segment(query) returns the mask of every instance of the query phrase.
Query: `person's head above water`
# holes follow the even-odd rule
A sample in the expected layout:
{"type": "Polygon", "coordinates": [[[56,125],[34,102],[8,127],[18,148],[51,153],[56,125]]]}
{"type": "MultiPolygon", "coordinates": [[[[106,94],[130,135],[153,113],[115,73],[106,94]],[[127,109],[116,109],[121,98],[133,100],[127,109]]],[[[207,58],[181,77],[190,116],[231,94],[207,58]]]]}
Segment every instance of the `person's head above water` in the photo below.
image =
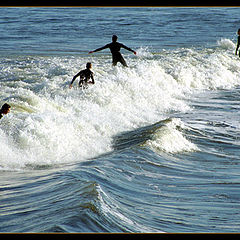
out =
{"type": "Polygon", "coordinates": [[[0,110],[1,115],[2,114],[6,114],[10,112],[10,110],[11,106],[9,104],[5,103],[0,110]]]}
{"type": "Polygon", "coordinates": [[[118,38],[116,35],[113,35],[112,38],[112,42],[116,42],[118,38]]]}
{"type": "Polygon", "coordinates": [[[239,37],[240,35],[240,28],[239,28],[237,34],[238,32],[239,37]]]}
{"type": "Polygon", "coordinates": [[[86,65],[86,68],[89,69],[92,67],[91,61],[90,63],[89,61],[86,65]]]}

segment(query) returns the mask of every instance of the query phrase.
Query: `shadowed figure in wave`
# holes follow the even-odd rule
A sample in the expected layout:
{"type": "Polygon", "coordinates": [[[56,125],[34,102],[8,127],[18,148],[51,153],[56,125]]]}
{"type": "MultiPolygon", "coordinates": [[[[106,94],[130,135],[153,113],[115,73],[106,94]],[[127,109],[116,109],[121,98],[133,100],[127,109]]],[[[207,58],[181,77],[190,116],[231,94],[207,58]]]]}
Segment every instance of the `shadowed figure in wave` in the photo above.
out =
{"type": "MultiPolygon", "coordinates": [[[[237,45],[235,53],[236,56],[238,53],[237,54],[240,44],[240,29],[238,29],[238,38],[237,45]]],[[[240,50],[239,52],[239,56],[240,58],[240,50]]]]}
{"type": "Polygon", "coordinates": [[[3,116],[3,113],[5,115],[9,113],[10,111],[11,106],[9,104],[5,103],[0,110],[0,120],[3,116]]]}
{"type": "Polygon", "coordinates": [[[93,84],[95,83],[93,75],[93,72],[89,69],[91,69],[92,65],[89,61],[86,65],[86,69],[84,70],[82,70],[74,76],[70,84],[69,88],[72,88],[72,85],[77,77],[79,76],[80,77],[79,86],[79,87],[83,87],[86,88],[87,86],[87,84],[93,84]],[[90,77],[92,81],[89,81],[90,77]]]}

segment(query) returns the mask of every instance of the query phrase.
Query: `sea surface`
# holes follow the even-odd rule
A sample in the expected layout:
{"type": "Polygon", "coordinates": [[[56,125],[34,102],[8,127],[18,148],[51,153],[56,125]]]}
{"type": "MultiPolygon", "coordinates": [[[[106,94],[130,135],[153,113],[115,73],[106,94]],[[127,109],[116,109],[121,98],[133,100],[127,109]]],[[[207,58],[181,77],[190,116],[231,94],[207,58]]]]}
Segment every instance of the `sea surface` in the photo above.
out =
{"type": "Polygon", "coordinates": [[[237,31],[240,26],[240,8],[220,7],[23,7],[1,7],[0,12],[0,104],[8,103],[12,106],[11,112],[0,120],[0,232],[41,232],[97,233],[102,232],[160,233],[240,232],[240,57],[235,55],[237,31]],[[125,68],[120,63],[114,68],[109,49],[91,54],[87,53],[110,42],[113,34],[118,35],[118,41],[135,50],[137,55],[124,49],[121,51],[129,67],[125,68]],[[69,85],[74,75],[85,68],[87,62],[91,62],[96,83],[85,89],[78,88],[78,79],[74,83],[70,90],[69,85]]]}

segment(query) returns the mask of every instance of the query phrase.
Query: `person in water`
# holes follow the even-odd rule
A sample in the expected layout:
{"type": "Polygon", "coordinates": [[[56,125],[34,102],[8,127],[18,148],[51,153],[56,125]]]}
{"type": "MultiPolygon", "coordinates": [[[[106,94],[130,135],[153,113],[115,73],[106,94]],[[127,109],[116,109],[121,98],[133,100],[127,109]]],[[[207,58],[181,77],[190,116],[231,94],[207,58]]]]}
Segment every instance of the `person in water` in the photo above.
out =
{"type": "Polygon", "coordinates": [[[122,48],[126,48],[125,49],[132,52],[136,55],[136,52],[130,48],[129,48],[121,43],[117,42],[118,37],[115,35],[113,35],[112,38],[112,43],[110,43],[104,46],[93,51],[90,51],[89,54],[93,53],[94,52],[100,51],[104,49],[109,48],[112,54],[112,62],[113,66],[116,66],[118,61],[119,62],[124,66],[127,67],[126,61],[124,59],[120,52],[121,47],[122,48]]]}
{"type": "Polygon", "coordinates": [[[9,113],[10,111],[11,106],[9,104],[5,103],[0,110],[0,120],[3,116],[3,113],[5,115],[9,113]]]}
{"type": "Polygon", "coordinates": [[[72,85],[75,80],[78,76],[80,76],[79,87],[83,87],[81,86],[88,84],[93,84],[95,83],[93,75],[93,72],[89,69],[91,69],[92,65],[89,61],[86,65],[86,69],[85,70],[81,70],[79,73],[74,76],[70,84],[69,88],[72,88],[72,85]],[[89,81],[90,77],[92,81],[89,81]]]}
{"type": "MultiPolygon", "coordinates": [[[[238,29],[238,38],[236,50],[235,55],[237,55],[237,52],[239,48],[240,44],[240,29],[238,29]]],[[[240,50],[239,52],[239,58],[240,56],[240,50]]]]}

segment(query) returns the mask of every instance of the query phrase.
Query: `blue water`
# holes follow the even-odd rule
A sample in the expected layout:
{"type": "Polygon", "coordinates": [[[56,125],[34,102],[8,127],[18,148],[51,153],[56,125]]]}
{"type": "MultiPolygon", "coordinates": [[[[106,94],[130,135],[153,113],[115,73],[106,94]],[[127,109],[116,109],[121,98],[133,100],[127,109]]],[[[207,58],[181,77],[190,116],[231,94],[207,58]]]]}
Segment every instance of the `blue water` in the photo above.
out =
{"type": "Polygon", "coordinates": [[[239,204],[240,170],[239,164],[240,148],[239,100],[240,88],[240,59],[235,54],[237,30],[240,26],[239,8],[185,8],[159,7],[119,8],[81,8],[8,7],[0,9],[1,46],[0,51],[0,104],[7,102],[12,106],[11,112],[0,120],[0,232],[200,232],[240,232],[239,204]],[[124,68],[119,64],[113,68],[109,49],[89,55],[88,52],[109,43],[113,34],[119,35],[118,41],[135,50],[137,55],[122,49],[122,53],[130,68],[124,68]],[[85,90],[78,89],[77,79],[72,89],[68,88],[73,76],[91,61],[96,83],[85,90]]]}

